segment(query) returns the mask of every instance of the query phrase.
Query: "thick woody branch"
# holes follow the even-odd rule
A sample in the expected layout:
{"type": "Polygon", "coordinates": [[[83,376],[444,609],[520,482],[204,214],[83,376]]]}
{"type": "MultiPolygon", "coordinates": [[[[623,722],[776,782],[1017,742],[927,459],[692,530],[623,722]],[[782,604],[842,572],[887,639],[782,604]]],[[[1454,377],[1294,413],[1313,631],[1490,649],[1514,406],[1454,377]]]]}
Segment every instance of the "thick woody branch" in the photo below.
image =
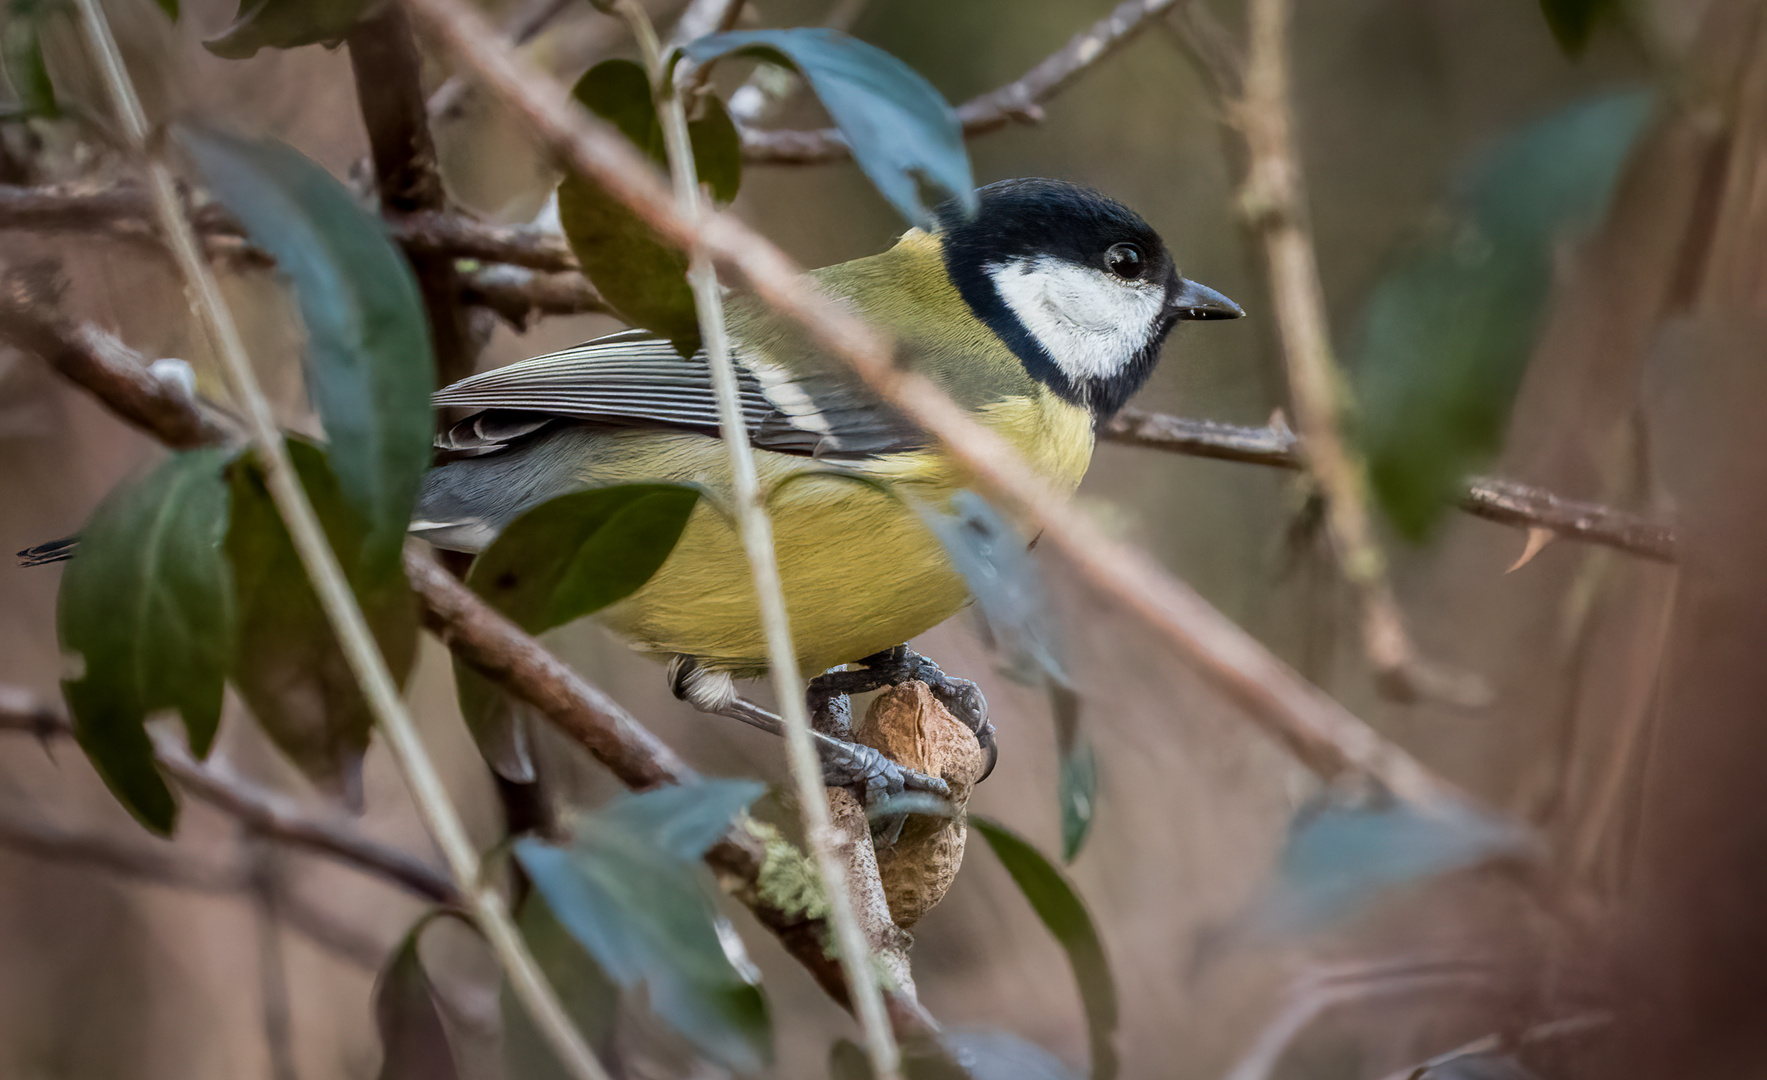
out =
{"type": "MultiPolygon", "coordinates": [[[[1038,123],[1044,118],[1041,104],[1065,88],[1087,70],[1107,58],[1166,13],[1181,4],[1182,0],[1125,0],[1102,19],[1072,37],[1061,49],[1047,57],[1017,80],[964,103],[955,110],[966,136],[985,134],[1018,122],[1038,123]]],[[[850,149],[836,130],[742,130],[742,146],[745,159],[756,163],[807,164],[839,160],[850,156],[850,149]]]]}
{"type": "MultiPolygon", "coordinates": [[[[155,757],[160,767],[191,795],[219,809],[263,835],[293,846],[320,853],[397,885],[428,901],[457,904],[460,898],[451,881],[439,869],[409,853],[368,838],[347,822],[316,816],[287,797],[267,790],[212,763],[197,762],[175,738],[154,738],[155,757]]],[[[0,729],[27,732],[44,739],[72,738],[72,724],[58,706],[16,687],[0,686],[0,729]]]]}
{"type": "MultiPolygon", "coordinates": [[[[1546,529],[1561,537],[1602,545],[1661,562],[1673,562],[1676,557],[1676,535],[1671,525],[1597,504],[1567,499],[1546,490],[1503,479],[1476,476],[1468,481],[1457,502],[1462,511],[1501,524],[1530,529],[1546,529]]],[[[1099,432],[1108,441],[1207,458],[1301,470],[1306,468],[1297,436],[1283,426],[1252,428],[1125,408],[1099,432]]]]}

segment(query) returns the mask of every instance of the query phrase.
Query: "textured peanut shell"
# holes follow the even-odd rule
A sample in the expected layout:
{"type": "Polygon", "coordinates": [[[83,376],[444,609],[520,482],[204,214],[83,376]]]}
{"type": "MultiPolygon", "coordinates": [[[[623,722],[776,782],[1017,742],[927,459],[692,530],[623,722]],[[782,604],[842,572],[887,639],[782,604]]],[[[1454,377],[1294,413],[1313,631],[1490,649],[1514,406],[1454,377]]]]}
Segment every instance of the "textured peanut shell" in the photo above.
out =
{"type": "Polygon", "coordinates": [[[879,873],[893,920],[900,928],[911,926],[940,901],[957,875],[963,856],[966,831],[961,814],[987,760],[973,733],[947,711],[922,682],[909,682],[879,694],[854,732],[857,741],[881,750],[894,761],[927,774],[943,778],[950,786],[957,816],[951,820],[920,815],[909,817],[897,842],[876,851],[879,873]]]}

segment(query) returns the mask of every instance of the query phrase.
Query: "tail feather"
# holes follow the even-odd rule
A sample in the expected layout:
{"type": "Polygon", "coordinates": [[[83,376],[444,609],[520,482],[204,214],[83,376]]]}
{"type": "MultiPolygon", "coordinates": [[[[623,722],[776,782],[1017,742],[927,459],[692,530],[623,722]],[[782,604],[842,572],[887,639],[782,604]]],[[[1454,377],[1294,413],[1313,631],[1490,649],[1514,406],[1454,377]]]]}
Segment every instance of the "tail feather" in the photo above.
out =
{"type": "Polygon", "coordinates": [[[68,560],[72,557],[78,543],[78,536],[70,536],[41,544],[16,552],[20,567],[35,567],[68,560]]]}

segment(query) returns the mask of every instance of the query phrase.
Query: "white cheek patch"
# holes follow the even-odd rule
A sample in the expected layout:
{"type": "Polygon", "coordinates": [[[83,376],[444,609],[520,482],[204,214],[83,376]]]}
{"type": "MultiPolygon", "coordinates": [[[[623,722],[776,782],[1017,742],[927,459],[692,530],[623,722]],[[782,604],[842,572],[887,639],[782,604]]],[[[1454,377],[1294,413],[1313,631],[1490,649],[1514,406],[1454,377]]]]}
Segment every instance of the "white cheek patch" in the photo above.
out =
{"type": "Polygon", "coordinates": [[[1149,341],[1164,304],[1164,289],[1151,283],[1124,281],[1102,269],[1088,268],[1060,258],[1045,255],[1032,258],[1017,258],[987,267],[987,272],[1006,305],[1071,379],[1108,378],[1119,373],[1149,341]]]}

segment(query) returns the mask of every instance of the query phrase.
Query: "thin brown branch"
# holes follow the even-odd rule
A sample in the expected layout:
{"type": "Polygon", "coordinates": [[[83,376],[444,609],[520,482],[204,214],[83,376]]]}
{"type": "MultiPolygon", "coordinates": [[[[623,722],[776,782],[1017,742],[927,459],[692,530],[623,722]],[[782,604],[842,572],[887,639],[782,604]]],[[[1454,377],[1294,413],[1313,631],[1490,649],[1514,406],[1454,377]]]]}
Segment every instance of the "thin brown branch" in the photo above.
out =
{"type": "MultiPolygon", "coordinates": [[[[398,5],[383,5],[356,23],[346,39],[360,108],[369,140],[379,202],[383,215],[445,211],[447,202],[428,121],[421,80],[422,60],[412,35],[407,14],[398,5]]],[[[478,350],[464,307],[459,304],[459,287],[454,260],[444,255],[422,254],[405,250],[426,308],[439,383],[451,383],[472,373],[478,350]]]]}
{"type": "Polygon", "coordinates": [[[58,305],[62,286],[53,267],[41,264],[0,272],[0,338],[38,355],[71,381],[84,386],[103,388],[105,403],[123,418],[148,430],[170,447],[185,448],[222,441],[230,435],[229,429],[199,407],[184,387],[154,375],[141,357],[110,334],[90,324],[74,324],[65,319],[58,305]]]}
{"type": "MultiPolygon", "coordinates": [[[[157,762],[184,790],[264,835],[290,845],[318,852],[391,882],[429,901],[452,904],[459,900],[452,882],[439,869],[411,854],[366,837],[348,822],[315,816],[293,800],[263,788],[217,764],[197,762],[177,739],[155,735],[154,749],[157,762]]],[[[27,731],[43,737],[72,738],[73,727],[64,710],[19,688],[0,686],[0,730],[27,731]]]]}
{"type": "MultiPolygon", "coordinates": [[[[1125,0],[1102,19],[1073,36],[1063,47],[1044,59],[1018,79],[964,103],[955,110],[966,136],[986,134],[1016,122],[1038,123],[1044,118],[1041,105],[1093,66],[1107,58],[1166,13],[1180,4],[1180,0],[1125,0]]],[[[850,156],[850,148],[836,130],[742,130],[742,144],[745,160],[758,163],[805,164],[839,160],[850,156]]]]}
{"type": "Polygon", "coordinates": [[[519,331],[525,331],[536,320],[543,317],[611,313],[611,309],[582,275],[575,272],[546,273],[497,263],[461,276],[461,297],[464,302],[490,309],[519,331]]]}
{"type": "Polygon", "coordinates": [[[502,226],[484,223],[459,214],[421,213],[390,217],[387,224],[395,240],[409,252],[416,254],[432,254],[510,264],[548,272],[573,271],[579,268],[576,259],[562,235],[530,226],[502,226]]]}
{"type": "Polygon", "coordinates": [[[1247,5],[1250,37],[1243,97],[1234,109],[1248,151],[1247,172],[1240,198],[1241,211],[1262,245],[1269,276],[1272,305],[1303,454],[1324,501],[1326,522],[1343,575],[1355,590],[1360,608],[1363,649],[1384,692],[1403,701],[1428,696],[1472,704],[1489,694],[1475,681],[1439,670],[1421,659],[1407,631],[1372,524],[1364,465],[1343,438],[1343,385],[1331,346],[1331,334],[1308,217],[1307,198],[1294,132],[1290,100],[1288,42],[1291,13],[1289,0],[1253,0],[1247,5]]]}
{"type": "Polygon", "coordinates": [[[761,301],[808,329],[811,340],[895,408],[941,440],[947,453],[974,477],[976,485],[1017,512],[1094,587],[1191,663],[1201,677],[1325,779],[1349,773],[1371,779],[1402,799],[1425,807],[1465,797],[1294,671],[1144,552],[1107,536],[1097,524],[1074,512],[1001,436],[981,425],[924,375],[902,369],[874,328],[821,292],[778,247],[725,211],[691,222],[677,212],[669,190],[652,166],[611,126],[589,115],[554,81],[524,65],[494,38],[481,15],[460,0],[406,0],[420,27],[469,68],[567,165],[598,182],[671,242],[689,250],[701,246],[722,264],[739,272],[761,301]]]}
{"type": "MultiPolygon", "coordinates": [[[[1525,529],[1544,528],[1562,537],[1597,544],[1664,563],[1676,559],[1676,537],[1671,525],[1597,504],[1567,499],[1549,491],[1508,480],[1476,476],[1468,481],[1457,503],[1464,512],[1493,522],[1525,529]]],[[[1284,426],[1245,427],[1126,408],[1104,426],[1099,435],[1109,441],[1200,457],[1300,470],[1306,468],[1297,437],[1284,426]]]]}

